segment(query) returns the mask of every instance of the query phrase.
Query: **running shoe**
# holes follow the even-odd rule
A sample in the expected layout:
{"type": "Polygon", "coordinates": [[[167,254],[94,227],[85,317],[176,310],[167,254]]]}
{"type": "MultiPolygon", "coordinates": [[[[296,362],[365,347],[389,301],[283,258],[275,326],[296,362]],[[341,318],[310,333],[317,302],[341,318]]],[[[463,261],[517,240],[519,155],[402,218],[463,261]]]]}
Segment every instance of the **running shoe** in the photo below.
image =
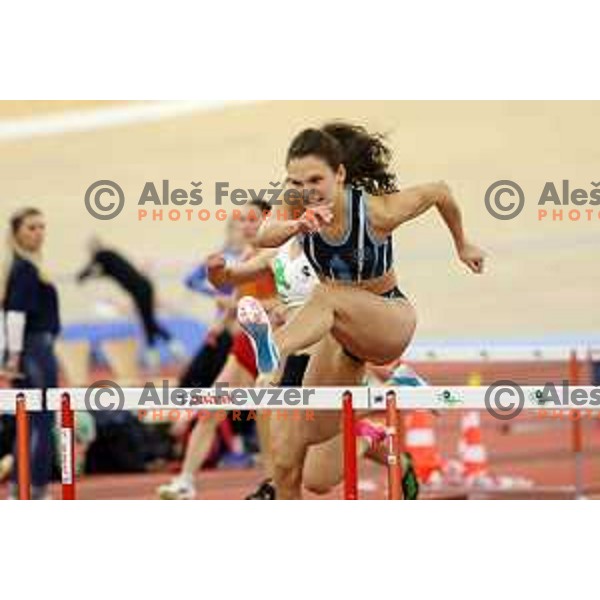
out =
{"type": "Polygon", "coordinates": [[[246,500],[276,500],[276,491],[271,479],[267,479],[263,481],[253,493],[246,496],[246,500]]]}
{"type": "Polygon", "coordinates": [[[254,467],[254,459],[250,454],[243,452],[226,452],[219,461],[219,466],[229,469],[248,469],[254,467]]]}
{"type": "Polygon", "coordinates": [[[411,387],[419,387],[428,385],[426,381],[421,377],[411,368],[407,364],[401,363],[395,368],[390,377],[386,382],[386,385],[390,386],[411,387]]]}
{"type": "Polygon", "coordinates": [[[403,475],[402,480],[402,486],[403,496],[405,500],[414,500],[418,499],[419,491],[419,483],[414,465],[413,459],[411,454],[407,452],[402,452],[401,457],[402,471],[403,475]]]}
{"type": "Polygon", "coordinates": [[[355,432],[357,436],[365,438],[368,442],[370,447],[373,448],[382,443],[387,439],[387,433],[386,428],[383,424],[367,419],[361,419],[355,423],[355,432]]]}
{"type": "Polygon", "coordinates": [[[157,489],[158,497],[163,500],[193,500],[196,496],[196,490],[194,485],[190,478],[183,476],[177,476],[170,483],[162,485],[157,489]]]}
{"type": "Polygon", "coordinates": [[[279,363],[279,354],[273,338],[272,329],[266,312],[260,302],[254,298],[249,296],[245,296],[239,300],[237,310],[237,317],[240,324],[243,329],[249,337],[254,348],[257,359],[257,368],[260,373],[271,373],[277,370],[279,363]]]}

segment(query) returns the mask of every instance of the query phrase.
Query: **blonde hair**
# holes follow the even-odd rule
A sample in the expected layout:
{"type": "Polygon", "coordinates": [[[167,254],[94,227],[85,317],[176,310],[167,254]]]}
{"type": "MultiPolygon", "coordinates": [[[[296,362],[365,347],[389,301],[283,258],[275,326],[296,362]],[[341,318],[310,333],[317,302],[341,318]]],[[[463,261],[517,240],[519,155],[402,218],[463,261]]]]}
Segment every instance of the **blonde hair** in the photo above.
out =
{"type": "Polygon", "coordinates": [[[6,255],[3,260],[0,270],[0,307],[4,302],[8,283],[8,279],[14,261],[14,257],[17,256],[32,263],[39,271],[40,278],[47,280],[43,274],[42,265],[42,252],[30,252],[22,248],[17,241],[17,235],[24,222],[28,217],[37,216],[42,216],[43,213],[38,209],[33,207],[28,207],[20,210],[13,214],[10,218],[6,241],[6,255]]]}

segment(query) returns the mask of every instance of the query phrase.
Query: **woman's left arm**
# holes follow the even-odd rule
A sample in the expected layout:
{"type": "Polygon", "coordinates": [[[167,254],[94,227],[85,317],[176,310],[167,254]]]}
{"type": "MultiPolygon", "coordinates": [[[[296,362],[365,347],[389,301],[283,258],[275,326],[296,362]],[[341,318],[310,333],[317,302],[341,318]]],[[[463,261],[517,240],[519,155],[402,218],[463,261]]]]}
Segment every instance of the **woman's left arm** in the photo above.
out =
{"type": "Polygon", "coordinates": [[[452,236],[456,250],[460,259],[475,273],[482,273],[485,255],[482,250],[467,241],[464,232],[461,211],[447,184],[440,182],[411,187],[399,192],[372,197],[374,225],[389,234],[400,225],[417,217],[435,206],[446,224],[452,236]]]}

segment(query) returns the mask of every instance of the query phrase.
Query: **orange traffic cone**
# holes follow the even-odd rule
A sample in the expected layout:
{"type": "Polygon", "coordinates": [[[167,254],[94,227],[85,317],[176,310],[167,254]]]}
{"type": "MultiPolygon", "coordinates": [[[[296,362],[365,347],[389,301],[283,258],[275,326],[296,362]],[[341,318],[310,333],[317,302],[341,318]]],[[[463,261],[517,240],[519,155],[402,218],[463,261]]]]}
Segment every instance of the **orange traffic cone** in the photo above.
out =
{"type": "Polygon", "coordinates": [[[466,484],[476,484],[488,478],[488,468],[487,453],[482,438],[480,414],[478,411],[468,411],[463,414],[461,425],[461,439],[459,443],[459,454],[462,464],[462,471],[466,484]]]}
{"type": "Polygon", "coordinates": [[[434,417],[430,411],[422,410],[415,410],[408,413],[405,417],[405,448],[412,455],[419,480],[425,484],[436,484],[441,482],[442,476],[442,461],[437,448],[433,421],[434,417]]]}

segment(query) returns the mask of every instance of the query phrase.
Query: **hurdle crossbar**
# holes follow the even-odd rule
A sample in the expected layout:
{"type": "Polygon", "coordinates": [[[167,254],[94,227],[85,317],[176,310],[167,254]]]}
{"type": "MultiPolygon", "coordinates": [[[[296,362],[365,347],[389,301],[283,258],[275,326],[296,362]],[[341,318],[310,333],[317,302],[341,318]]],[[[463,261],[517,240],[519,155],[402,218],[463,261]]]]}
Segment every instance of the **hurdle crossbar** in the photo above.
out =
{"type": "MultiPolygon", "coordinates": [[[[122,388],[117,392],[111,388],[59,388],[47,390],[47,405],[50,410],[62,411],[64,395],[68,394],[70,408],[75,411],[85,410],[90,411],[122,410],[131,411],[172,410],[220,411],[227,410],[342,410],[344,394],[349,393],[352,397],[353,409],[360,411],[383,411],[387,409],[386,396],[392,394],[396,397],[396,408],[404,410],[489,410],[490,397],[500,389],[496,386],[429,386],[417,387],[395,386],[370,387],[231,388],[224,396],[222,391],[215,388],[174,388],[165,395],[159,389],[150,393],[147,388],[122,388]],[[289,400],[279,396],[287,393],[289,400]]],[[[543,385],[531,386],[517,386],[523,398],[518,401],[518,392],[511,392],[509,397],[516,398],[521,410],[538,410],[545,407],[555,410],[574,411],[573,405],[564,403],[545,403],[539,399],[545,389],[543,385]]],[[[600,387],[588,386],[576,386],[590,395],[593,390],[600,395],[600,387]]],[[[600,403],[581,405],[584,410],[600,410],[600,403]]],[[[502,410],[511,410],[510,401],[505,397],[502,401],[507,406],[502,410]]],[[[557,392],[562,393],[563,386],[556,385],[557,392]]]]}

